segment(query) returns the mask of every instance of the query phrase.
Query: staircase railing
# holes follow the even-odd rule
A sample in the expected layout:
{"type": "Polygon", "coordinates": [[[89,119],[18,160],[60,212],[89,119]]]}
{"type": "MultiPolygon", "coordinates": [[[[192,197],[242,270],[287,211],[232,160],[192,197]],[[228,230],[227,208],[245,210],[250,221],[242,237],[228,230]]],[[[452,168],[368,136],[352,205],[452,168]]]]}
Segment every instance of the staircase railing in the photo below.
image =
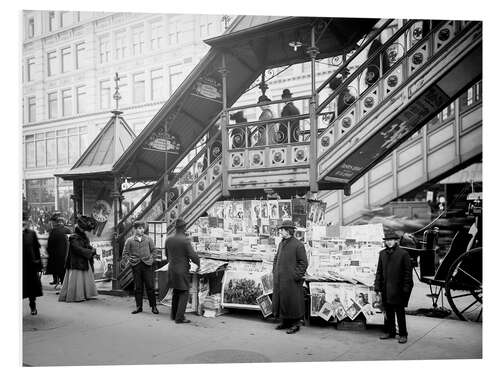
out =
{"type": "Polygon", "coordinates": [[[164,192],[164,185],[163,183],[166,175],[171,173],[180,165],[187,162],[180,172],[175,174],[173,180],[169,182],[170,187],[173,187],[183,173],[193,166],[193,164],[207,153],[215,142],[220,139],[221,133],[219,129],[211,138],[206,141],[199,152],[193,157],[190,155],[203,137],[207,135],[216,122],[220,118],[219,114],[211,123],[205,132],[202,132],[199,137],[195,140],[194,146],[185,151],[181,156],[179,162],[171,166],[159,177],[157,181],[148,191],[118,223],[118,228],[124,227],[118,237],[118,240],[122,240],[130,231],[132,224],[127,222],[133,214],[135,220],[143,219],[146,214],[156,205],[164,205],[164,201],[161,197],[164,192]],[[139,212],[137,211],[145,200],[155,192],[156,192],[155,197],[158,199],[151,199],[148,205],[139,212]]]}
{"type": "Polygon", "coordinates": [[[345,72],[343,79],[328,97],[319,105],[318,110],[319,115],[323,115],[322,111],[335,99],[340,110],[336,110],[327,127],[321,133],[318,138],[318,156],[320,157],[337,142],[347,131],[351,130],[377,106],[380,102],[378,90],[385,89],[383,100],[392,92],[397,89],[413,74],[425,66],[435,53],[436,46],[429,40],[437,34],[443,38],[443,46],[450,42],[461,31],[469,27],[461,21],[442,21],[433,23],[428,28],[428,32],[422,31],[423,26],[418,24],[431,21],[417,21],[413,20],[405,23],[384,43],[372,51],[364,62],[356,67],[355,71],[351,74],[346,74],[352,60],[347,61],[339,67],[338,72],[345,72]],[[365,81],[371,77],[366,78],[371,68],[375,68],[375,76],[369,82],[365,82],[366,87],[362,90],[361,77],[365,76],[365,81]],[[381,64],[385,54],[389,60],[385,67],[381,64]],[[357,78],[357,85],[352,84],[357,78]],[[369,92],[374,91],[373,95],[369,92]]]}

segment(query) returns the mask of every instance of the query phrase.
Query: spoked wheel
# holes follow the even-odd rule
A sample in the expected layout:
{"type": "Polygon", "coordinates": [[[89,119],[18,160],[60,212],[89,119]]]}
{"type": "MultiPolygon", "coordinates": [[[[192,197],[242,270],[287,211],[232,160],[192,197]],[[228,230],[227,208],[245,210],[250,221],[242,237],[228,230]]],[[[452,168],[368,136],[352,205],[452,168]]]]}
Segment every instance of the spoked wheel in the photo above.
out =
{"type": "Polygon", "coordinates": [[[461,255],[452,265],[448,273],[445,286],[445,293],[450,306],[460,320],[482,322],[482,248],[475,248],[461,255]]]}

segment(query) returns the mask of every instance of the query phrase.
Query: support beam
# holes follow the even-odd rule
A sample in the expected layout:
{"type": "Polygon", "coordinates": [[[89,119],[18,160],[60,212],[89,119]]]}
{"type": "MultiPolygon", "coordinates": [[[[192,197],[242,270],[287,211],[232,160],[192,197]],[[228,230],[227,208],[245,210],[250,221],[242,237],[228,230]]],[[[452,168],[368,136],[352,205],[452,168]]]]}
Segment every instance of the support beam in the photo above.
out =
{"type": "Polygon", "coordinates": [[[221,68],[218,70],[222,77],[222,93],[223,105],[221,117],[221,129],[222,151],[222,191],[223,197],[229,197],[228,180],[228,138],[227,127],[229,124],[229,120],[227,106],[227,76],[229,72],[226,66],[226,57],[223,53],[221,68]]]}
{"type": "Polygon", "coordinates": [[[313,25],[311,29],[311,46],[307,51],[311,59],[311,95],[309,112],[310,110],[310,148],[309,163],[310,191],[313,193],[317,193],[318,189],[317,142],[318,127],[317,124],[317,105],[316,78],[316,69],[315,64],[317,55],[319,54],[319,50],[316,46],[315,37],[315,25],[313,25]]]}
{"type": "Polygon", "coordinates": [[[455,145],[455,149],[456,155],[457,165],[461,164],[462,160],[460,144],[461,119],[460,112],[460,98],[457,98],[454,102],[454,109],[455,121],[454,125],[455,145]]]}
{"type": "Polygon", "coordinates": [[[118,285],[119,263],[119,250],[118,231],[118,227],[119,215],[120,209],[119,208],[121,195],[120,190],[120,180],[119,176],[115,175],[114,178],[114,185],[112,195],[111,193],[112,198],[114,219],[113,236],[113,266],[112,285],[112,289],[118,289],[118,285]]]}

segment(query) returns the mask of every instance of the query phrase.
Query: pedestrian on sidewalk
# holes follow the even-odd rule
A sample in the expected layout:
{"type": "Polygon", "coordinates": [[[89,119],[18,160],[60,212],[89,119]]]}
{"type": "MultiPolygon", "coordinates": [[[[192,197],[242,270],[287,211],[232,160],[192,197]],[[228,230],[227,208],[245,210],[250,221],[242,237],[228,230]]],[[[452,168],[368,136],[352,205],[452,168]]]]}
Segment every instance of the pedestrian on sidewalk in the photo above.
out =
{"type": "Polygon", "coordinates": [[[94,279],[94,272],[93,261],[94,257],[99,258],[95,250],[91,245],[87,233],[95,229],[97,222],[92,217],[80,215],[77,219],[77,223],[74,234],[69,237],[69,249],[65,264],[66,270],[63,283],[60,291],[59,302],[79,302],[98,297],[97,290],[94,279]]]}
{"type": "Polygon", "coordinates": [[[389,229],[385,231],[384,240],[385,244],[385,248],[379,253],[379,257],[375,280],[374,289],[376,293],[381,295],[382,305],[385,312],[385,319],[384,324],[385,334],[380,339],[388,339],[396,337],[395,315],[397,316],[399,331],[399,338],[398,342],[402,344],[406,343],[408,334],[406,325],[405,310],[407,306],[413,286],[411,258],[406,250],[400,248],[398,243],[399,237],[394,231],[389,229]]]}
{"type": "Polygon", "coordinates": [[[186,222],[181,219],[177,219],[175,225],[176,234],[170,237],[166,240],[165,247],[165,252],[167,256],[168,268],[168,272],[167,289],[173,288],[173,292],[171,312],[171,319],[178,323],[190,323],[190,320],[185,318],[185,312],[189,295],[190,283],[190,261],[196,264],[199,270],[200,265],[200,261],[189,240],[186,235],[186,222]]]}
{"type": "Polygon", "coordinates": [[[136,308],[131,314],[136,314],[143,311],[143,291],[145,286],[152,313],[157,315],[159,312],[156,305],[156,298],[154,288],[153,264],[155,251],[154,242],[150,237],[144,234],[145,226],[145,222],[136,221],[133,225],[135,231],[134,235],[126,240],[122,256],[125,261],[130,263],[133,271],[135,291],[136,308]]]}
{"type": "Polygon", "coordinates": [[[285,220],[278,229],[282,238],[273,262],[273,293],[272,297],[273,315],[280,318],[282,322],[275,328],[279,330],[286,329],[288,334],[292,334],[298,331],[305,312],[304,305],[303,280],[308,264],[306,253],[303,243],[294,237],[294,233],[296,228],[291,220],[285,220]]]}
{"type": "Polygon", "coordinates": [[[48,260],[46,274],[53,274],[53,280],[50,284],[56,286],[63,283],[65,272],[65,262],[67,255],[69,242],[67,236],[71,234],[71,230],[64,226],[64,222],[59,213],[55,213],[51,216],[52,228],[49,233],[47,244],[47,248],[48,260]]]}
{"type": "Polygon", "coordinates": [[[41,282],[40,279],[40,274],[42,270],[42,267],[40,251],[40,244],[37,237],[36,232],[30,229],[30,225],[27,213],[23,213],[23,222],[22,220],[23,231],[23,299],[28,298],[31,312],[31,315],[37,315],[36,302],[36,298],[43,295],[41,282]]]}

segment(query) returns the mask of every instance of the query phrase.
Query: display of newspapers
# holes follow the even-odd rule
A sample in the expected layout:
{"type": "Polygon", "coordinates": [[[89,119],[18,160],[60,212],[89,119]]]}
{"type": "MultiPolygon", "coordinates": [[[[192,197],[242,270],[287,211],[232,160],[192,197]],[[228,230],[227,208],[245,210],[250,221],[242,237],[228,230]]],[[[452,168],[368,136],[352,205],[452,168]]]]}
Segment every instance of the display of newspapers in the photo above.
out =
{"type": "Polygon", "coordinates": [[[189,233],[194,247],[198,254],[220,259],[233,260],[247,259],[252,260],[265,260],[272,261],[281,240],[277,229],[284,220],[294,220],[298,226],[296,232],[296,236],[300,241],[305,241],[307,228],[313,223],[323,223],[326,204],[318,201],[308,201],[302,198],[296,198],[285,200],[281,199],[259,200],[227,201],[217,202],[207,210],[208,216],[200,218],[190,227],[189,233]]]}
{"type": "Polygon", "coordinates": [[[381,303],[372,287],[359,284],[351,284],[343,282],[311,282],[309,285],[311,297],[310,317],[320,317],[326,320],[339,321],[348,318],[352,320],[356,319],[362,313],[366,319],[367,324],[383,324],[383,313],[381,309],[381,303]]]}
{"type": "Polygon", "coordinates": [[[264,262],[233,261],[229,263],[224,274],[222,285],[222,306],[232,308],[242,308],[258,310],[261,308],[258,301],[259,297],[266,295],[272,292],[272,263],[264,262]]]}

